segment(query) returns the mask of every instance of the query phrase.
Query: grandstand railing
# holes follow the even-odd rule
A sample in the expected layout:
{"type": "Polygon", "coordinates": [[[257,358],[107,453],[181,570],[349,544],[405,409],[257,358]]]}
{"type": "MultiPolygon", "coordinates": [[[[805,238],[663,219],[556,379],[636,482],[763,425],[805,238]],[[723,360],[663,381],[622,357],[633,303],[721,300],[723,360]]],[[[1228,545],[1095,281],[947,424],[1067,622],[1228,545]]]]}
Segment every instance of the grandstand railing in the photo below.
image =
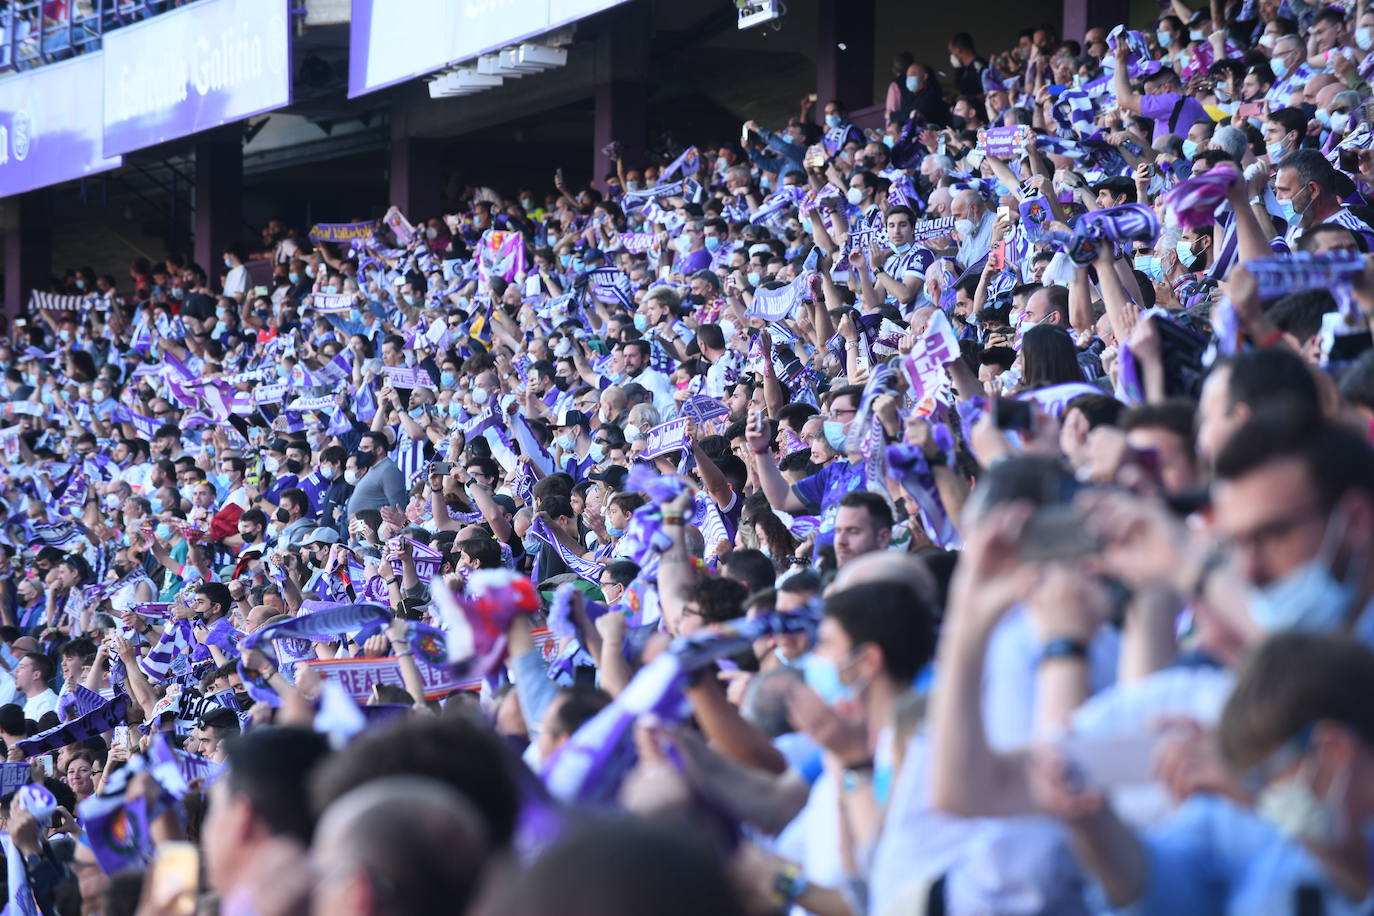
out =
{"type": "Polygon", "coordinates": [[[0,73],[27,70],[70,58],[80,54],[99,49],[105,32],[138,22],[185,4],[189,0],[9,0],[0,11],[0,73]]]}

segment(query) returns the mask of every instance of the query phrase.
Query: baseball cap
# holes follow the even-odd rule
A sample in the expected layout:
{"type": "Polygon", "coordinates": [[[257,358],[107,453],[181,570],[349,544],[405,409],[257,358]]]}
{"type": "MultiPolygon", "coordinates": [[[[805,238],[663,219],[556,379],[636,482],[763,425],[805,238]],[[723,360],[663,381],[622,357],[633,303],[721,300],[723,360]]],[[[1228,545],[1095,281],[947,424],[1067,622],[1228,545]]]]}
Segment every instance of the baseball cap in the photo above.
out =
{"type": "Polygon", "coordinates": [[[595,260],[604,260],[605,256],[603,252],[599,248],[593,247],[588,247],[583,252],[582,258],[584,262],[595,260]]]}
{"type": "Polygon", "coordinates": [[[42,653],[41,645],[35,637],[27,636],[22,636],[15,639],[11,644],[13,650],[17,653],[42,653]]]}
{"type": "Polygon", "coordinates": [[[335,529],[322,526],[314,529],[302,538],[301,545],[307,545],[322,543],[327,544],[338,544],[341,538],[335,529]]]}
{"type": "Polygon", "coordinates": [[[628,470],[618,465],[611,465],[600,471],[587,474],[588,479],[605,483],[614,490],[623,490],[628,474],[628,470]]]}
{"type": "Polygon", "coordinates": [[[590,428],[590,421],[588,417],[584,412],[570,408],[565,408],[557,414],[553,425],[557,427],[582,426],[586,428],[590,428]]]}

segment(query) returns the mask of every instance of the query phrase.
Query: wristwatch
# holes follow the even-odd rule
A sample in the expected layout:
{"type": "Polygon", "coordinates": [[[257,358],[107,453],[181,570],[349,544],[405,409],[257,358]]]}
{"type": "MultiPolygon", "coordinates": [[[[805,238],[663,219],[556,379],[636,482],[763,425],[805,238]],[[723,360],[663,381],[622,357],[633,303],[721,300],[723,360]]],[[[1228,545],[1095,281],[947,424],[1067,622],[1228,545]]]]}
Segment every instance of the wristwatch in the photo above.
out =
{"type": "Polygon", "coordinates": [[[1088,653],[1088,647],[1086,643],[1076,639],[1065,637],[1058,637],[1048,641],[1042,649],[1037,661],[1037,665],[1053,660],[1064,659],[1086,660],[1088,653]]]}
{"type": "Polygon", "coordinates": [[[774,880],[774,901],[780,911],[786,912],[791,909],[799,897],[803,895],[809,887],[809,883],[803,875],[801,867],[792,863],[786,863],[774,880]]]}

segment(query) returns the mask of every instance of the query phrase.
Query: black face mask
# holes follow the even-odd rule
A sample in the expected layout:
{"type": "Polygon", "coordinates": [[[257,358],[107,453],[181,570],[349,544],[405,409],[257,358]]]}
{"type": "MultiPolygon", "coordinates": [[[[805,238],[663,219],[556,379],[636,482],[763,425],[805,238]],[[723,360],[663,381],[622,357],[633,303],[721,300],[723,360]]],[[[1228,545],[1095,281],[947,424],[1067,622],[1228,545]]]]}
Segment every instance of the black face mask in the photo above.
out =
{"type": "Polygon", "coordinates": [[[275,513],[275,519],[280,523],[285,524],[290,522],[290,516],[288,512],[285,508],[278,508],[275,513]]]}
{"type": "Polygon", "coordinates": [[[554,386],[560,391],[564,391],[568,390],[570,383],[569,379],[565,376],[555,375],[553,379],[554,386]]]}
{"type": "Polygon", "coordinates": [[[298,475],[303,471],[303,466],[300,461],[293,459],[288,459],[285,464],[287,472],[293,475],[298,475]]]}

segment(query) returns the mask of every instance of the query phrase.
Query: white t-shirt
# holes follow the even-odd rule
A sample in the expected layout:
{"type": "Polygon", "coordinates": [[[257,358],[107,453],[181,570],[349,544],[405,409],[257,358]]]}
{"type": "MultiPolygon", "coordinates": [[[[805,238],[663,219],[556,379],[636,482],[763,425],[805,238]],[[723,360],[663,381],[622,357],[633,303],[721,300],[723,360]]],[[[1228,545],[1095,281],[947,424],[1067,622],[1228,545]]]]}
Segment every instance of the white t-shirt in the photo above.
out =
{"type": "Polygon", "coordinates": [[[24,714],[26,719],[36,721],[49,711],[56,711],[59,699],[58,695],[49,688],[43,692],[27,699],[24,703],[24,714]]]}
{"type": "Polygon", "coordinates": [[[224,281],[224,295],[231,297],[241,295],[246,296],[250,290],[250,278],[246,266],[240,265],[229,270],[224,281]]]}

